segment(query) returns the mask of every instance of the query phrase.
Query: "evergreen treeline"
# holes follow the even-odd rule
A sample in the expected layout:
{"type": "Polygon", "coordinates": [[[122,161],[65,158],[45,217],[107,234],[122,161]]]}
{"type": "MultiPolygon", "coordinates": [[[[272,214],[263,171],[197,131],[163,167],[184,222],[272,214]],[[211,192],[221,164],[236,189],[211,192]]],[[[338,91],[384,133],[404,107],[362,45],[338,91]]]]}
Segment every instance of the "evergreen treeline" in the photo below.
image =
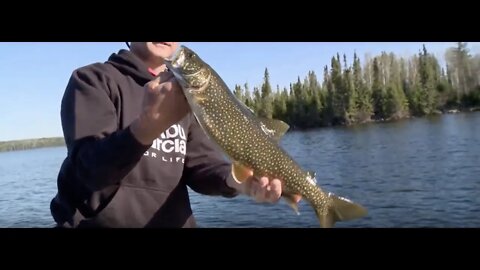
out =
{"type": "Polygon", "coordinates": [[[275,91],[272,90],[268,69],[265,69],[263,84],[259,87],[254,87],[252,92],[247,83],[242,86],[236,85],[234,91],[235,95],[258,115],[264,117],[280,119],[286,122],[293,128],[309,128],[334,125],[348,125],[373,121],[384,121],[442,113],[452,110],[478,109],[480,105],[480,55],[471,56],[466,43],[459,42],[456,47],[449,48],[445,53],[446,66],[442,67],[436,57],[428,52],[425,46],[415,55],[407,59],[385,52],[371,58],[366,58],[363,64],[355,53],[350,64],[346,55],[337,54],[331,58],[330,66],[325,66],[320,79],[312,70],[301,80],[300,76],[295,83],[291,83],[288,89],[277,86],[275,91]]]}
{"type": "MultiPolygon", "coordinates": [[[[272,89],[268,69],[265,69],[263,84],[250,90],[248,84],[236,85],[234,91],[235,95],[258,115],[263,117],[280,119],[288,123],[292,129],[298,129],[337,125],[349,125],[374,121],[392,120],[416,116],[416,117],[458,110],[480,110],[480,55],[471,56],[467,43],[458,42],[456,47],[449,48],[445,53],[446,65],[441,67],[437,58],[428,52],[425,46],[415,55],[406,59],[384,51],[379,55],[365,59],[363,64],[357,55],[353,54],[353,60],[350,64],[346,55],[337,54],[332,56],[330,65],[324,67],[322,77],[318,78],[314,71],[310,71],[302,80],[299,76],[296,82],[290,84],[289,88],[281,88],[277,85],[275,90],[272,89]]],[[[58,137],[0,142],[0,152],[65,145],[64,138],[58,137]]]]}
{"type": "Polygon", "coordinates": [[[8,141],[0,142],[0,152],[11,151],[23,150],[36,148],[47,147],[60,146],[64,146],[65,142],[63,137],[54,137],[52,138],[46,138],[32,139],[20,140],[8,141]]]}

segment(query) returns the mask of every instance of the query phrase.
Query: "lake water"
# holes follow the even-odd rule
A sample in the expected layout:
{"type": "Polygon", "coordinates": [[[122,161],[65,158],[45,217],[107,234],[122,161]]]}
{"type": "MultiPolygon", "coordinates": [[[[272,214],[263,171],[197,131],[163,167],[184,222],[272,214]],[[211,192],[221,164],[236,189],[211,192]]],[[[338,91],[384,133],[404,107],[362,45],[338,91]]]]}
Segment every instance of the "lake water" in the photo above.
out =
{"type": "MultiPolygon", "coordinates": [[[[336,227],[440,227],[480,227],[480,113],[467,113],[406,120],[393,123],[371,124],[354,127],[342,127],[318,129],[305,132],[289,132],[282,140],[282,145],[306,169],[316,171],[318,183],[325,189],[358,202],[369,209],[368,216],[359,220],[337,223],[336,227]]],[[[62,147],[0,153],[0,227],[53,227],[53,221],[50,215],[49,204],[56,191],[56,179],[59,168],[66,154],[66,149],[62,147]]],[[[202,196],[191,192],[194,212],[201,227],[319,227],[312,208],[302,200],[298,217],[283,201],[273,205],[256,203],[244,197],[230,199],[202,196]]]]}

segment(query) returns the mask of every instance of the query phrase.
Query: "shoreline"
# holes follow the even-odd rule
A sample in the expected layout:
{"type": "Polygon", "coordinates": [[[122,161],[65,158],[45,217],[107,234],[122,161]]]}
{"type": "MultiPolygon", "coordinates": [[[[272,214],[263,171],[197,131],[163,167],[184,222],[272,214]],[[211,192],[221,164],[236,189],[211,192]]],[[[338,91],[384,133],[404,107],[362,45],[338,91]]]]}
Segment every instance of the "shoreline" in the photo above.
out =
{"type": "Polygon", "coordinates": [[[307,131],[321,128],[348,127],[353,127],[360,126],[368,124],[372,124],[391,123],[398,121],[407,121],[413,119],[418,119],[430,117],[435,116],[441,116],[455,114],[462,114],[467,113],[480,112],[480,107],[468,107],[466,108],[462,108],[448,109],[438,110],[430,114],[420,116],[406,115],[402,117],[397,117],[389,119],[376,119],[372,118],[368,120],[361,122],[357,122],[350,124],[343,123],[337,124],[333,124],[320,126],[305,128],[291,126],[288,131],[307,131]]]}
{"type": "Polygon", "coordinates": [[[0,141],[0,152],[7,152],[27,150],[34,149],[52,147],[56,147],[65,146],[65,142],[63,137],[49,137],[47,138],[43,137],[41,138],[37,138],[17,140],[0,141]]]}
{"type": "MultiPolygon", "coordinates": [[[[6,152],[27,150],[34,149],[52,147],[57,147],[66,146],[65,142],[63,137],[49,137],[47,138],[38,138],[18,140],[0,141],[0,152],[6,152]]],[[[415,119],[422,118],[435,115],[439,115],[441,116],[451,114],[455,114],[476,112],[480,112],[480,107],[470,107],[472,108],[450,109],[441,111],[437,111],[431,114],[422,116],[410,116],[410,115],[399,118],[391,119],[372,119],[360,123],[346,124],[340,124],[307,128],[303,128],[291,127],[289,131],[306,131],[319,128],[343,127],[351,127],[358,126],[366,124],[388,123],[403,120],[415,119]]]]}

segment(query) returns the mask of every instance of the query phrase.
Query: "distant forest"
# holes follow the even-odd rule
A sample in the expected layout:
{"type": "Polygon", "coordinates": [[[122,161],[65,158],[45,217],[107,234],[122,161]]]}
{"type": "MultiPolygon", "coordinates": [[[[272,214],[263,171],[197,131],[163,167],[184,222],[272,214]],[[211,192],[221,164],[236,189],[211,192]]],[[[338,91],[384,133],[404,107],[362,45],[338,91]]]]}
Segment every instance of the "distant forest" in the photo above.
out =
{"type": "MultiPolygon", "coordinates": [[[[251,92],[247,83],[243,85],[236,85],[233,91],[236,96],[259,116],[280,119],[288,123],[292,129],[305,129],[337,125],[352,125],[375,121],[386,121],[452,112],[480,110],[480,54],[472,55],[466,42],[458,42],[456,46],[445,50],[445,66],[441,66],[438,59],[423,46],[418,53],[408,58],[400,57],[391,52],[365,58],[363,64],[355,53],[353,57],[353,62],[349,62],[346,55],[335,54],[331,58],[330,64],[324,67],[321,82],[314,71],[310,71],[302,80],[299,75],[297,81],[282,89],[277,84],[276,91],[272,90],[268,71],[265,67],[264,80],[261,86],[255,86],[251,92]]],[[[0,152],[45,147],[65,145],[63,137],[0,142],[0,152]]]]}
{"type": "Polygon", "coordinates": [[[64,146],[65,144],[63,137],[55,137],[51,138],[42,138],[34,139],[18,140],[6,141],[0,142],[0,152],[13,151],[23,150],[37,148],[45,147],[64,146]]]}
{"type": "Polygon", "coordinates": [[[452,47],[445,51],[446,66],[441,66],[438,59],[423,46],[418,53],[408,58],[399,57],[393,53],[383,52],[379,55],[366,58],[362,64],[357,54],[353,54],[353,60],[350,64],[346,55],[337,54],[331,57],[330,65],[324,67],[321,82],[314,71],[310,71],[302,80],[299,76],[297,81],[282,89],[277,84],[276,91],[272,91],[268,70],[265,69],[263,84],[250,91],[248,84],[235,85],[234,94],[259,116],[280,119],[286,122],[293,128],[302,129],[338,125],[350,125],[374,121],[385,121],[451,112],[480,110],[480,55],[471,55],[467,43],[458,42],[456,47],[452,47]]]}

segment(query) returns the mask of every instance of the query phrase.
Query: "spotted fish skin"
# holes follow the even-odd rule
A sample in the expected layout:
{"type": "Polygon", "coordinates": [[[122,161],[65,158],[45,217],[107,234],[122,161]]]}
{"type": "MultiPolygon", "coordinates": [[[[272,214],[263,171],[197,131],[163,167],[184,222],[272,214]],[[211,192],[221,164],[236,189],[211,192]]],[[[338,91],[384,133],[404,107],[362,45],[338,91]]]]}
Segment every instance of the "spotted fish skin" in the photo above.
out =
{"type": "MultiPolygon", "coordinates": [[[[237,99],[214,69],[206,63],[194,52],[185,46],[181,46],[171,59],[165,61],[167,66],[181,85],[186,98],[201,127],[211,140],[215,142],[233,162],[233,166],[248,168],[254,171],[254,175],[280,179],[282,183],[282,195],[296,211],[297,205],[289,199],[294,194],[301,195],[314,209],[321,227],[331,227],[338,221],[359,218],[366,215],[366,209],[359,205],[349,200],[324,191],[316,184],[315,175],[303,169],[278,143],[277,130],[270,128],[263,122],[249,109],[237,99]]],[[[239,176],[234,178],[242,182],[239,176]]]]}

